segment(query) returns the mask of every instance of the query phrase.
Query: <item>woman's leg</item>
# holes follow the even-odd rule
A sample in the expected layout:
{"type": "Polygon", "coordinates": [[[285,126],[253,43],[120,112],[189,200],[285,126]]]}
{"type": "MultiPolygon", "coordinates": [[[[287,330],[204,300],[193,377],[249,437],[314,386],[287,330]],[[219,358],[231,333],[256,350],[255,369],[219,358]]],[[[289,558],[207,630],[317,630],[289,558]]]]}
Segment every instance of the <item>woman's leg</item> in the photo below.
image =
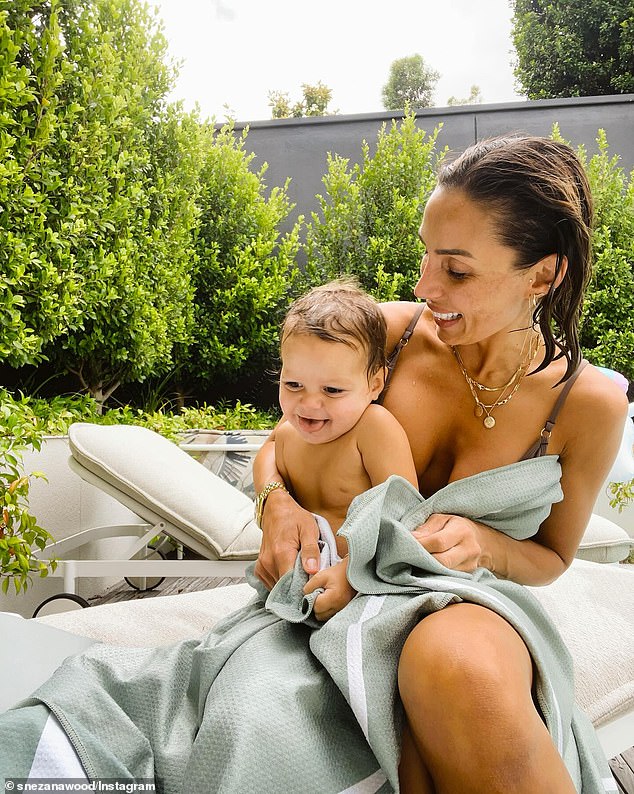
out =
{"type": "MultiPolygon", "coordinates": [[[[507,622],[494,612],[474,604],[456,604],[425,617],[406,640],[399,663],[399,687],[413,741],[422,765],[421,780],[428,773],[434,783],[431,789],[408,784],[414,775],[405,766],[404,793],[434,791],[438,794],[495,794],[499,793],[530,794],[545,792],[552,794],[574,794],[575,788],[562,760],[532,701],[532,665],[530,656],[521,638],[507,622]]],[[[405,764],[415,763],[415,757],[407,742],[403,745],[405,764]]]]}
{"type": "Polygon", "coordinates": [[[419,754],[408,723],[405,722],[402,738],[401,755],[399,767],[399,781],[402,794],[435,794],[435,790],[428,772],[419,754]]]}

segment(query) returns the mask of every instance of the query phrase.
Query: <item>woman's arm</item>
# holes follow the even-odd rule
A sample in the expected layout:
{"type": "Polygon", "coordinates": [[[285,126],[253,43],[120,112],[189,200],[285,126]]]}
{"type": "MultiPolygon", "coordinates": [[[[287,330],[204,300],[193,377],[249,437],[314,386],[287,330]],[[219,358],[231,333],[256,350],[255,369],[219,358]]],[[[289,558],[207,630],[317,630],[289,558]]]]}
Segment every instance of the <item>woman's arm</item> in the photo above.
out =
{"type": "MultiPolygon", "coordinates": [[[[288,492],[278,489],[271,492],[266,501],[262,518],[262,542],[255,568],[255,573],[270,590],[279,578],[294,566],[298,550],[301,554],[304,570],[310,575],[316,573],[319,568],[318,529],[313,515],[299,506],[288,492]]],[[[253,474],[256,492],[260,492],[268,482],[284,482],[275,464],[275,429],[258,453],[254,461],[253,474]]]]}
{"type": "Polygon", "coordinates": [[[566,408],[557,422],[558,437],[564,439],[559,457],[562,468],[561,485],[565,499],[553,505],[549,516],[532,539],[519,541],[481,524],[458,516],[435,514],[414,533],[421,544],[443,564],[455,570],[473,571],[477,567],[486,567],[500,577],[533,586],[548,584],[560,576],[572,562],[588,522],[599,490],[606,478],[618,450],[627,410],[627,402],[622,392],[598,373],[590,371],[584,387],[571,392],[566,408]]]}
{"type": "MultiPolygon", "coordinates": [[[[550,515],[543,523],[534,539],[541,547],[551,551],[561,560],[558,573],[555,559],[553,565],[553,575],[542,584],[553,580],[570,565],[576,553],[588,523],[598,494],[609,473],[619,448],[627,415],[627,400],[623,392],[594,368],[588,366],[567,400],[566,410],[562,412],[556,426],[564,439],[559,456],[562,472],[561,485],[564,497],[562,501],[553,505],[550,515]]],[[[508,576],[503,569],[501,574],[513,579],[516,565],[512,557],[507,561],[508,576]]]]}

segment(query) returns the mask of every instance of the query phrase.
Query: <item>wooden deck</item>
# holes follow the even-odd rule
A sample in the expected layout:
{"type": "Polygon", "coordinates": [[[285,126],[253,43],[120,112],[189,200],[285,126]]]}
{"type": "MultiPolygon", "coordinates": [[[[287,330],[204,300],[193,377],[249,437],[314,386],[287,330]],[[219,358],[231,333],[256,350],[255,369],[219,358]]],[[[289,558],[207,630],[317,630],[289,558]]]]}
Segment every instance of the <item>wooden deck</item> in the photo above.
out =
{"type": "MultiPolygon", "coordinates": [[[[167,578],[155,590],[140,592],[133,590],[125,581],[111,588],[100,595],[90,599],[91,605],[104,604],[141,598],[150,598],[209,589],[244,582],[244,578],[215,577],[217,578],[167,578]]],[[[610,760],[610,766],[617,783],[618,794],[634,794],[634,746],[630,749],[610,760]]]]}
{"type": "Polygon", "coordinates": [[[610,760],[610,766],[617,783],[619,794],[634,794],[634,746],[620,755],[610,760]]]}
{"type": "Polygon", "coordinates": [[[124,581],[110,588],[103,593],[88,599],[92,606],[142,598],[150,598],[168,595],[175,595],[180,593],[206,590],[238,583],[245,582],[245,578],[214,577],[216,578],[189,577],[187,578],[167,578],[154,590],[140,592],[133,589],[124,581]]]}

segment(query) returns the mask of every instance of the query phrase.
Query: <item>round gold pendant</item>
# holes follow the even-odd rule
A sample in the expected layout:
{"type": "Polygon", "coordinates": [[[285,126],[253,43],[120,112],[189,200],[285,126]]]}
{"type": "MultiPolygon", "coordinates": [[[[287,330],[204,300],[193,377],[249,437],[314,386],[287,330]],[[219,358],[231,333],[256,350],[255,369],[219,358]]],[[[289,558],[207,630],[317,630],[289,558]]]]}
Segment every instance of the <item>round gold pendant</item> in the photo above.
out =
{"type": "Polygon", "coordinates": [[[496,423],[496,421],[492,416],[488,416],[484,419],[483,423],[485,427],[485,428],[490,429],[494,427],[496,423]]]}
{"type": "Polygon", "coordinates": [[[474,413],[475,417],[479,417],[478,418],[482,416],[484,412],[482,406],[478,404],[478,405],[475,406],[474,413]]]}

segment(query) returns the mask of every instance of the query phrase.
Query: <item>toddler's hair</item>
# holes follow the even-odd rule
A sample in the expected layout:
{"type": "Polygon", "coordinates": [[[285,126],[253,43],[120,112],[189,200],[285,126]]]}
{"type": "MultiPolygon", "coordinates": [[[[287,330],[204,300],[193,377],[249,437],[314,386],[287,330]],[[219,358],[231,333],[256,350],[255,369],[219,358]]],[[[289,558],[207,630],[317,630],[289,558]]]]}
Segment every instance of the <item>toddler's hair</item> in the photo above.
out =
{"type": "Polygon", "coordinates": [[[354,347],[357,342],[367,354],[367,373],[369,378],[385,366],[385,353],[387,333],[385,319],[375,300],[361,289],[355,279],[349,278],[342,278],[314,288],[291,304],[282,326],[281,343],[292,334],[314,335],[326,341],[339,342],[354,347]]]}

